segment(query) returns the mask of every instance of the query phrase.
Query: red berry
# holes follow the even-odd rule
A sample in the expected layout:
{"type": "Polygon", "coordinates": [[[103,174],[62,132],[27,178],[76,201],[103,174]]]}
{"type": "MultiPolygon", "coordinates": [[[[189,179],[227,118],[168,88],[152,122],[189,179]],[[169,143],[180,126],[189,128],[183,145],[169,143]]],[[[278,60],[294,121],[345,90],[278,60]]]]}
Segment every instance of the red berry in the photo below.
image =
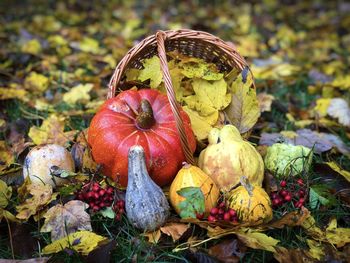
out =
{"type": "Polygon", "coordinates": [[[101,208],[106,207],[106,203],[102,202],[99,204],[99,208],[100,206],[101,208]]]}
{"type": "Polygon", "coordinates": [[[106,191],[107,191],[108,194],[112,194],[114,190],[113,187],[108,187],[106,191]]]}
{"type": "Polygon", "coordinates": [[[97,192],[100,188],[101,187],[97,184],[94,184],[92,188],[92,191],[97,192]]]}
{"type": "Polygon", "coordinates": [[[230,221],[231,216],[229,212],[225,212],[223,216],[223,220],[228,221],[230,221]]]}
{"type": "Polygon", "coordinates": [[[304,198],[300,198],[298,202],[300,202],[302,205],[305,201],[305,199],[304,198]]]}
{"type": "Polygon", "coordinates": [[[77,199],[82,200],[84,199],[84,197],[82,193],[80,193],[77,195],[77,199]]]}
{"type": "Polygon", "coordinates": [[[122,208],[120,208],[119,211],[120,214],[122,214],[126,211],[122,208]]]}
{"type": "Polygon", "coordinates": [[[224,203],[226,202],[221,202],[218,207],[220,208],[224,208],[226,204],[224,203]]]}
{"type": "Polygon", "coordinates": [[[93,211],[97,212],[95,211],[98,211],[100,209],[99,206],[95,205],[92,207],[93,211]]]}
{"type": "Polygon", "coordinates": [[[99,189],[99,194],[100,196],[104,196],[106,192],[106,190],[102,189],[100,191],[99,189]]]}
{"type": "Polygon", "coordinates": [[[219,211],[220,210],[216,207],[214,207],[210,210],[210,214],[213,215],[217,215],[219,211]]]}
{"type": "Polygon", "coordinates": [[[279,193],[280,195],[284,197],[288,195],[289,193],[289,192],[285,190],[281,190],[279,193]]]}
{"type": "Polygon", "coordinates": [[[288,202],[291,201],[292,198],[291,195],[286,195],[285,197],[284,195],[284,200],[288,202]]]}
{"type": "Polygon", "coordinates": [[[278,195],[276,192],[275,193],[274,191],[271,195],[271,198],[274,199],[279,196],[278,195]]]}
{"type": "Polygon", "coordinates": [[[95,199],[98,199],[99,198],[99,194],[96,192],[94,192],[93,195],[95,199]]]}
{"type": "Polygon", "coordinates": [[[116,214],[115,216],[115,220],[118,221],[122,220],[121,219],[121,214],[116,214]]]}
{"type": "Polygon", "coordinates": [[[302,203],[298,202],[297,202],[295,206],[296,208],[300,208],[304,205],[302,203]]]}
{"type": "Polygon", "coordinates": [[[277,199],[274,199],[273,198],[272,203],[274,206],[278,206],[280,204],[279,199],[275,198],[277,199]]]}
{"type": "Polygon", "coordinates": [[[202,220],[204,217],[204,213],[196,213],[196,218],[200,220],[202,220]]]}
{"type": "Polygon", "coordinates": [[[287,186],[287,182],[284,180],[283,179],[280,183],[281,188],[282,187],[286,187],[287,186]]]}
{"type": "Polygon", "coordinates": [[[223,215],[225,211],[224,210],[223,208],[220,208],[218,212],[219,215],[223,215]]]}
{"type": "Polygon", "coordinates": [[[237,214],[235,210],[233,209],[231,207],[228,211],[231,217],[235,217],[237,214]]]}
{"type": "Polygon", "coordinates": [[[86,195],[87,200],[88,199],[92,199],[94,197],[94,193],[92,192],[88,192],[86,195]]]}
{"type": "Polygon", "coordinates": [[[300,177],[297,181],[297,183],[301,186],[305,185],[304,184],[303,178],[302,180],[300,177]]]}
{"type": "Polygon", "coordinates": [[[300,197],[304,197],[305,195],[305,191],[301,189],[298,191],[298,196],[300,197]]]}
{"type": "Polygon", "coordinates": [[[215,222],[216,220],[216,219],[213,215],[209,215],[208,217],[208,221],[211,222],[215,222]]]}

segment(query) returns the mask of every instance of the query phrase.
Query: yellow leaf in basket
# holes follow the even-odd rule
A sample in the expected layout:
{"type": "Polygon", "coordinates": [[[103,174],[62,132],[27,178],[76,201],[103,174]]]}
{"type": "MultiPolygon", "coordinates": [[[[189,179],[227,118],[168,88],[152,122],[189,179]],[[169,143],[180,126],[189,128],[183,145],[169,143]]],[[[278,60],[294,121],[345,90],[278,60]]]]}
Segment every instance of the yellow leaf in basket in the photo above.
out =
{"type": "Polygon", "coordinates": [[[227,85],[224,79],[212,82],[200,79],[195,79],[192,84],[195,94],[195,95],[184,98],[185,103],[192,109],[198,112],[202,116],[209,116],[213,114],[217,111],[226,108],[229,104],[231,100],[231,94],[227,94],[227,85]]]}
{"type": "Polygon", "coordinates": [[[182,68],[182,74],[188,78],[201,78],[207,80],[219,80],[223,78],[223,74],[218,72],[218,71],[214,64],[210,64],[205,62],[204,60],[196,58],[191,58],[191,60],[186,63],[181,63],[182,68]]]}
{"type": "Polygon", "coordinates": [[[160,84],[162,82],[162,78],[163,78],[161,70],[160,61],[158,57],[156,56],[151,57],[153,58],[146,59],[143,63],[144,69],[141,70],[139,75],[138,78],[139,80],[144,81],[149,79],[150,81],[150,87],[153,88],[157,88],[160,84]]]}
{"type": "Polygon", "coordinates": [[[235,81],[231,84],[232,100],[230,104],[225,110],[225,111],[230,122],[239,129],[240,133],[244,133],[250,130],[254,125],[257,121],[260,115],[260,111],[259,104],[257,98],[255,89],[251,88],[252,79],[248,76],[247,80],[244,82],[242,78],[242,74],[240,74],[235,81]]]}
{"type": "Polygon", "coordinates": [[[198,140],[202,140],[206,139],[209,133],[209,132],[216,123],[217,121],[219,116],[218,111],[215,111],[214,113],[210,115],[205,117],[201,116],[198,112],[191,109],[188,106],[184,106],[183,108],[189,116],[191,121],[191,126],[194,132],[197,139],[198,140]]]}

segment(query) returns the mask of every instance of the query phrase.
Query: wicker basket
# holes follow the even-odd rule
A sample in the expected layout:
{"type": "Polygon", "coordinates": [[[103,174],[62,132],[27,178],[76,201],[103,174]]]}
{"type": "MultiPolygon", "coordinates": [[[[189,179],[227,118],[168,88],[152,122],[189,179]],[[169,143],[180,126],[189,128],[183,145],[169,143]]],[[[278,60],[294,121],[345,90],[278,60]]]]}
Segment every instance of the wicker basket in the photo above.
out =
{"type": "Polygon", "coordinates": [[[141,69],[143,67],[142,62],[145,58],[149,58],[157,54],[160,58],[161,68],[163,74],[163,78],[168,97],[176,122],[177,129],[179,134],[183,151],[187,162],[191,164],[195,163],[192,153],[189,147],[182,120],[179,113],[179,105],[176,99],[167,63],[166,52],[176,50],[185,55],[200,58],[212,63],[216,64],[220,71],[229,71],[234,68],[241,70],[248,66],[245,60],[237,51],[233,45],[230,45],[222,40],[206,32],[184,29],[173,31],[159,31],[154,35],[149,36],[128,51],[126,55],[118,64],[110,81],[109,86],[108,98],[114,97],[118,88],[122,81],[125,71],[130,68],[137,68],[141,69]]]}

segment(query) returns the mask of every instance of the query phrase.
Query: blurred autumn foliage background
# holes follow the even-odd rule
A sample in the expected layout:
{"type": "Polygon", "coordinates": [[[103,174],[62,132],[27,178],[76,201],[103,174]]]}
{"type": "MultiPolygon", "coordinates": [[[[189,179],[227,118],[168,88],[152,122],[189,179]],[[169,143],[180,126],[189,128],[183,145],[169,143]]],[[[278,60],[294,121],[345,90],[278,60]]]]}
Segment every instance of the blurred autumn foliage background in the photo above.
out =
{"type": "MultiPolygon", "coordinates": [[[[319,222],[326,224],[331,217],[336,217],[340,226],[349,227],[350,133],[350,2],[340,1],[201,1],[0,1],[0,176],[6,179],[9,184],[17,181],[24,158],[30,147],[44,143],[57,143],[69,148],[79,140],[79,132],[87,128],[93,115],[106,98],[108,82],[117,64],[130,48],[147,36],[161,30],[188,28],[209,32],[235,45],[240,54],[246,58],[255,78],[260,106],[261,116],[253,131],[251,140],[260,146],[260,150],[264,153],[264,146],[283,140],[315,148],[317,155],[314,169],[318,182],[326,184],[333,182],[331,194],[340,193],[341,202],[336,209],[325,209],[318,216],[319,222]]],[[[7,246],[7,237],[3,236],[7,224],[1,223],[1,246],[7,246]]],[[[9,255],[8,249],[4,257],[9,255]]]]}

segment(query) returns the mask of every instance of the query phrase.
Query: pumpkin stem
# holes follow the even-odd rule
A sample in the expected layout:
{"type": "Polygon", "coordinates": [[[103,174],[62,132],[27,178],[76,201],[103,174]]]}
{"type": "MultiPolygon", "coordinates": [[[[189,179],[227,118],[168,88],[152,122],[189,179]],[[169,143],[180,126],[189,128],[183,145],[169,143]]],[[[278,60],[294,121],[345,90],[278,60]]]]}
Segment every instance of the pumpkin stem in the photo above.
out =
{"type": "Polygon", "coordinates": [[[242,186],[246,189],[250,197],[251,195],[252,197],[253,193],[254,186],[250,184],[250,183],[247,177],[246,176],[242,176],[241,178],[240,176],[240,182],[242,186]]]}
{"type": "Polygon", "coordinates": [[[152,107],[149,101],[145,99],[142,99],[141,102],[138,116],[136,118],[136,126],[142,129],[149,129],[154,125],[155,121],[153,113],[152,107]]]}

